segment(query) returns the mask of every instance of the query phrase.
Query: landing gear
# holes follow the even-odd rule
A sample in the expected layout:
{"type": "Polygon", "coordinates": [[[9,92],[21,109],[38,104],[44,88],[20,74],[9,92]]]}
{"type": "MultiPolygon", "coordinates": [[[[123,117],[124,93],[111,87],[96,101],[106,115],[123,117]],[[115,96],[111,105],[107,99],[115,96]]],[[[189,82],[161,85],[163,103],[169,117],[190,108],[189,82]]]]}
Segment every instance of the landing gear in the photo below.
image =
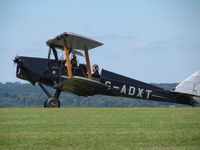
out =
{"type": "Polygon", "coordinates": [[[57,88],[55,93],[53,97],[42,84],[38,83],[38,84],[45,93],[49,98],[50,99],[47,99],[44,103],[44,107],[47,108],[59,108],[60,106],[59,95],[60,97],[61,92],[62,91],[58,89],[57,88]]]}
{"type": "Polygon", "coordinates": [[[46,104],[48,100],[49,99],[45,100],[44,105],[43,105],[45,109],[47,106],[47,104],[46,104]]]}
{"type": "Polygon", "coordinates": [[[59,108],[60,107],[60,103],[59,99],[54,98],[51,98],[47,99],[44,103],[44,107],[51,108],[59,108]]]}

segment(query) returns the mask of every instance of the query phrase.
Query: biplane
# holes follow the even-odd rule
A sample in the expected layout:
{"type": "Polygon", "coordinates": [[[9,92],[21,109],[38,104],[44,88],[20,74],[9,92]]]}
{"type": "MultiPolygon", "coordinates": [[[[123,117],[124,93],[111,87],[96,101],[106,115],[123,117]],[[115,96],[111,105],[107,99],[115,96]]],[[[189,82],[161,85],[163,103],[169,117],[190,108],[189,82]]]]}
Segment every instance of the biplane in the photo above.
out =
{"type": "Polygon", "coordinates": [[[71,33],[64,33],[59,35],[54,38],[47,41],[46,43],[49,48],[48,57],[44,58],[18,56],[14,58],[14,62],[17,64],[16,75],[19,78],[28,81],[34,85],[37,83],[41,88],[47,96],[48,98],[44,103],[44,107],[60,107],[60,103],[59,99],[60,95],[63,91],[75,94],[81,96],[90,96],[99,94],[102,95],[122,97],[157,101],[175,103],[180,104],[184,104],[194,106],[198,106],[200,102],[200,71],[193,74],[185,80],[175,87],[175,89],[170,90],[166,90],[156,86],[123,76],[113,72],[106,70],[102,69],[99,78],[96,78],[92,76],[90,61],[89,56],[89,51],[104,44],[80,35],[75,34],[71,33]],[[72,68],[70,57],[71,54],[77,55],[84,56],[86,61],[85,63],[79,63],[78,67],[72,68]],[[56,89],[54,95],[51,94],[44,85],[52,87],[56,89]],[[63,58],[59,58],[58,51],[62,51],[65,57],[63,58]]]}

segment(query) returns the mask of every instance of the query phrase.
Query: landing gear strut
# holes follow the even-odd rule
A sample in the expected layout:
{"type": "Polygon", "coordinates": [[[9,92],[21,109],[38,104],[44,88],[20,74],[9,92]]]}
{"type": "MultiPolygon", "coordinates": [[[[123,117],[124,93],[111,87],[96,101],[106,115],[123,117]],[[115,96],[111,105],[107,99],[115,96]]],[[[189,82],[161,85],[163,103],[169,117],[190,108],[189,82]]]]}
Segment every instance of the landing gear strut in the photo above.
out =
{"type": "Polygon", "coordinates": [[[42,84],[38,83],[38,84],[45,93],[49,98],[50,99],[47,99],[44,103],[44,107],[49,108],[59,108],[60,106],[59,95],[60,97],[61,92],[62,91],[58,89],[57,88],[55,93],[53,97],[48,91],[42,84]]]}

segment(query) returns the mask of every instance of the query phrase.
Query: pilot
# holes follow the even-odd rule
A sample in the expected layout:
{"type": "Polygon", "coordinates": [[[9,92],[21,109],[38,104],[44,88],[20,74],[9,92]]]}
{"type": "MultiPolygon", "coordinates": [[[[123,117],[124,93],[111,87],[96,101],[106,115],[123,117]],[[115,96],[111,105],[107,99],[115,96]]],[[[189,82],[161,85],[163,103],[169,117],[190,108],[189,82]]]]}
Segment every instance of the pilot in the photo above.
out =
{"type": "Polygon", "coordinates": [[[92,73],[93,71],[92,75],[93,77],[100,78],[99,70],[99,66],[96,64],[95,63],[92,67],[92,73]]]}
{"type": "Polygon", "coordinates": [[[76,58],[76,56],[77,55],[73,54],[71,61],[72,70],[74,71],[78,66],[78,62],[76,58]]]}

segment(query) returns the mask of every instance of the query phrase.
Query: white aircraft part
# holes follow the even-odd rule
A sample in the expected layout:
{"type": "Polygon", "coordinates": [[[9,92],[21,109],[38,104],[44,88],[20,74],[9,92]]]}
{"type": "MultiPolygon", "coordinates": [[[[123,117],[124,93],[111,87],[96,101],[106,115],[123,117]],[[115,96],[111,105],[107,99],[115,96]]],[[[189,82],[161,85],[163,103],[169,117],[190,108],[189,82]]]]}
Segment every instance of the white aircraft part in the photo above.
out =
{"type": "Polygon", "coordinates": [[[185,93],[192,94],[200,96],[200,71],[198,72],[197,72],[193,74],[183,81],[178,85],[176,86],[175,91],[176,92],[185,93]]]}
{"type": "Polygon", "coordinates": [[[200,97],[196,96],[193,96],[192,99],[196,102],[200,104],[200,97]]]}

